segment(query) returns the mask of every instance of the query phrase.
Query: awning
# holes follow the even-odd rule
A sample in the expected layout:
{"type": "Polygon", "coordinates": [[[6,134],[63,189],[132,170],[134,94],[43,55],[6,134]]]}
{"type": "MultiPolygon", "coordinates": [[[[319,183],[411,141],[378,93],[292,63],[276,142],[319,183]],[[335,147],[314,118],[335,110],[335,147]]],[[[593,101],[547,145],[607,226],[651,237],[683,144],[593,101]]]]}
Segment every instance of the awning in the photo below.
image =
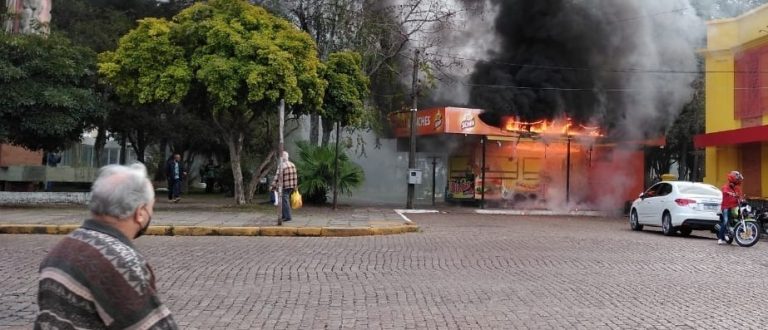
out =
{"type": "Polygon", "coordinates": [[[716,132],[706,134],[702,134],[694,136],[694,144],[696,148],[731,145],[768,141],[768,125],[752,127],[716,132]]]}

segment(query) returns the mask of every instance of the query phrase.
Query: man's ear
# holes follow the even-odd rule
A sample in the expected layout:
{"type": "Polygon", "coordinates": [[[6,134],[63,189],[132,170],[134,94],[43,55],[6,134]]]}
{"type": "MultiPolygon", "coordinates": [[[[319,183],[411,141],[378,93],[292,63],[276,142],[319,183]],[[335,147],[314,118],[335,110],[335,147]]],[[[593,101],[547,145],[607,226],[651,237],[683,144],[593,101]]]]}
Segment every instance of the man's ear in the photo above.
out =
{"type": "Polygon", "coordinates": [[[133,218],[133,220],[139,224],[140,226],[143,225],[142,220],[142,212],[148,212],[146,208],[146,205],[142,205],[138,207],[134,213],[133,218]]]}

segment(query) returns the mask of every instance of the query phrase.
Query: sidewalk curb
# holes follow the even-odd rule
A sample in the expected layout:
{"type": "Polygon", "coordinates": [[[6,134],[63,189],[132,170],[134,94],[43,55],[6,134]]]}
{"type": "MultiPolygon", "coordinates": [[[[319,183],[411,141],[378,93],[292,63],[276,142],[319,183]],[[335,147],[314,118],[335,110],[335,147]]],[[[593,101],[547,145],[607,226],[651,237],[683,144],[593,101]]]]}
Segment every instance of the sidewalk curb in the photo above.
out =
{"type": "MultiPolygon", "coordinates": [[[[308,237],[345,237],[401,234],[420,231],[420,227],[413,224],[379,227],[298,227],[276,226],[252,227],[224,227],[202,226],[150,226],[147,230],[146,235],[161,236],[285,236],[308,237]]],[[[35,234],[66,235],[80,227],[80,225],[24,225],[0,224],[0,234],[35,234]]]]}

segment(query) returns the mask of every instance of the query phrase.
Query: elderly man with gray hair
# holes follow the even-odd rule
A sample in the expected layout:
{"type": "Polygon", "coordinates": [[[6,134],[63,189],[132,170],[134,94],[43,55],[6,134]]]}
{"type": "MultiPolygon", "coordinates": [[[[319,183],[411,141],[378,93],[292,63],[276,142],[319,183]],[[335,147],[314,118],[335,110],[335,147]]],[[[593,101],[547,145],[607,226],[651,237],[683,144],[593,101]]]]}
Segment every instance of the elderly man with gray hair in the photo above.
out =
{"type": "Polygon", "coordinates": [[[273,191],[277,191],[279,187],[280,175],[280,168],[282,168],[282,184],[283,188],[282,193],[282,221],[292,221],[290,198],[291,195],[298,185],[298,173],[295,164],[289,160],[289,152],[283,151],[281,159],[282,165],[278,167],[278,171],[271,185],[273,191]]]}
{"type": "Polygon", "coordinates": [[[156,290],[154,273],[143,256],[136,250],[132,242],[146,231],[151,221],[156,196],[144,165],[137,163],[129,166],[111,165],[101,168],[91,190],[90,210],[91,218],[52,249],[41,264],[38,297],[39,312],[35,322],[35,329],[92,329],[101,328],[124,329],[177,329],[169,310],[161,303],[156,290]]]}

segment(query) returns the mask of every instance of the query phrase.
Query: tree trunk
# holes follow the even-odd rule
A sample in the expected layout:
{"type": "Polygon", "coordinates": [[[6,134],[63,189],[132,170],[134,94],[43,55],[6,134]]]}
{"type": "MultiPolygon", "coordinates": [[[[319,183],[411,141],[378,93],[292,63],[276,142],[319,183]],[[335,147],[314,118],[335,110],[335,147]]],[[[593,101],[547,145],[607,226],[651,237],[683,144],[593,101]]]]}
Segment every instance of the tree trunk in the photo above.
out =
{"type": "Polygon", "coordinates": [[[310,135],[309,133],[310,144],[314,146],[317,146],[319,141],[320,120],[320,116],[313,113],[310,117],[310,135]]]}
{"type": "Polygon", "coordinates": [[[107,136],[106,128],[106,124],[102,123],[97,130],[97,135],[94,144],[94,154],[96,162],[96,167],[99,168],[104,165],[101,160],[106,142],[107,136]]]}
{"type": "Polygon", "coordinates": [[[231,168],[233,172],[234,199],[236,204],[241,205],[246,203],[243,186],[243,180],[241,164],[241,156],[243,145],[244,135],[241,133],[234,132],[227,134],[226,140],[230,156],[231,168]]]}
{"type": "Polygon", "coordinates": [[[146,134],[141,130],[137,130],[134,138],[129,134],[128,138],[132,146],[133,151],[136,153],[137,161],[143,163],[145,163],[146,136],[146,134]]]}
{"type": "Polygon", "coordinates": [[[126,164],[127,160],[127,145],[126,147],[127,142],[126,133],[121,134],[120,151],[121,149],[119,160],[119,164],[124,165],[126,164]]]}
{"type": "Polygon", "coordinates": [[[160,142],[160,154],[162,155],[158,161],[157,159],[157,169],[154,175],[155,181],[161,181],[166,180],[165,173],[165,166],[167,159],[166,153],[166,149],[168,144],[168,140],[164,137],[160,142]]]}
{"type": "Polygon", "coordinates": [[[327,125],[322,125],[323,130],[322,128],[323,133],[322,138],[322,144],[320,144],[324,147],[327,147],[328,145],[331,133],[333,130],[333,124],[329,122],[328,123],[327,125]]]}
{"type": "Polygon", "coordinates": [[[248,185],[246,192],[246,201],[250,202],[252,201],[259,182],[268,172],[270,168],[269,164],[271,163],[275,153],[274,151],[271,151],[266,157],[257,170],[253,174],[251,180],[248,185]]]}
{"type": "Polygon", "coordinates": [[[679,180],[684,180],[689,181],[691,180],[689,163],[688,146],[687,144],[683,144],[680,151],[678,164],[679,180]]]}
{"type": "Polygon", "coordinates": [[[145,153],[146,145],[142,144],[136,148],[137,157],[137,161],[143,163],[144,165],[145,161],[145,153]]]}
{"type": "Polygon", "coordinates": [[[694,152],[694,161],[693,159],[694,164],[693,168],[694,172],[693,176],[695,181],[699,182],[703,180],[702,162],[701,151],[698,150],[694,152]]]}

